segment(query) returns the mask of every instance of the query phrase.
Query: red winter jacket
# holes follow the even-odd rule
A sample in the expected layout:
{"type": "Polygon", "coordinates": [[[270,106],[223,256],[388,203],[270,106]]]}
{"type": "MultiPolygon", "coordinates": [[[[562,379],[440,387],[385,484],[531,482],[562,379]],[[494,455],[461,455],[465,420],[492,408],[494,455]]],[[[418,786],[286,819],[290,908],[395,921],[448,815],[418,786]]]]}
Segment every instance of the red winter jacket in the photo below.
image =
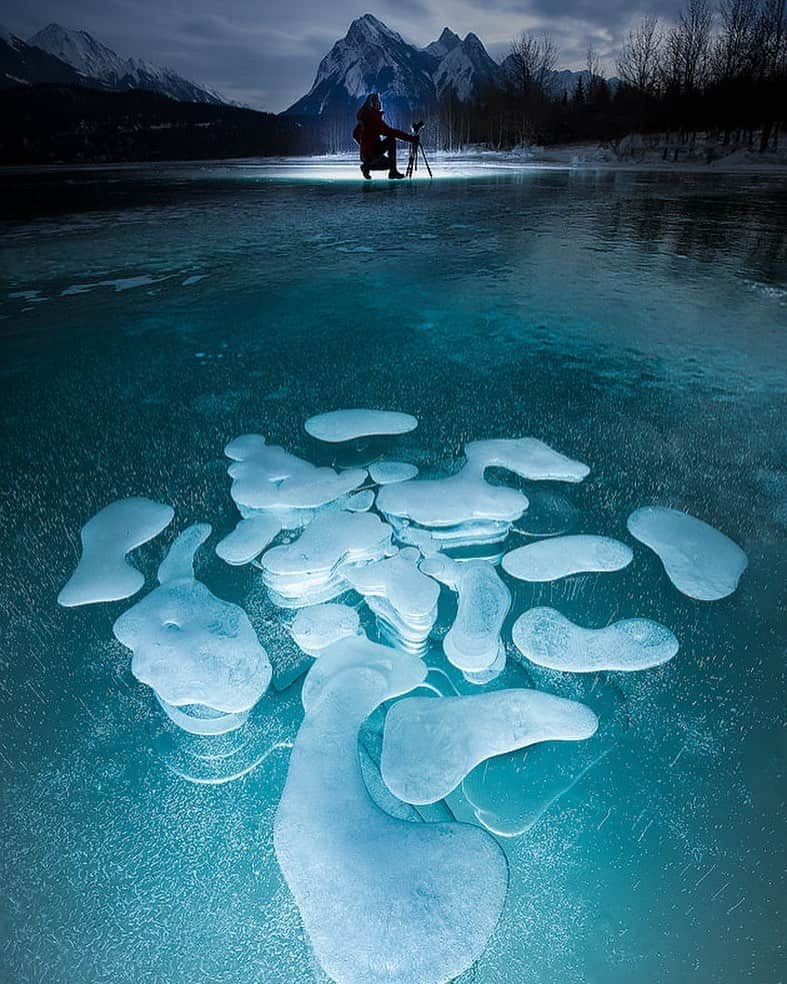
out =
{"type": "Polygon", "coordinates": [[[406,141],[411,142],[411,136],[403,131],[390,127],[384,122],[382,110],[376,110],[364,104],[358,112],[357,117],[360,127],[356,130],[359,134],[360,156],[362,160],[372,159],[380,152],[380,138],[392,136],[406,141]]]}

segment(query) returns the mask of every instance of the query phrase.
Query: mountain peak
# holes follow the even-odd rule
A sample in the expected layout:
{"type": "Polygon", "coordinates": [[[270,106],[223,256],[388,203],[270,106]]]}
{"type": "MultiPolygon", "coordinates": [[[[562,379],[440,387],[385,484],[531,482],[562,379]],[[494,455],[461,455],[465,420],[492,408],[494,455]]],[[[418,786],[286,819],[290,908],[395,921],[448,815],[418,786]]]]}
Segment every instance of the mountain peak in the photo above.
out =
{"type": "Polygon", "coordinates": [[[442,58],[456,47],[461,44],[461,39],[455,32],[451,31],[448,27],[444,27],[442,32],[438,39],[426,46],[425,50],[430,54],[437,58],[442,58]]]}

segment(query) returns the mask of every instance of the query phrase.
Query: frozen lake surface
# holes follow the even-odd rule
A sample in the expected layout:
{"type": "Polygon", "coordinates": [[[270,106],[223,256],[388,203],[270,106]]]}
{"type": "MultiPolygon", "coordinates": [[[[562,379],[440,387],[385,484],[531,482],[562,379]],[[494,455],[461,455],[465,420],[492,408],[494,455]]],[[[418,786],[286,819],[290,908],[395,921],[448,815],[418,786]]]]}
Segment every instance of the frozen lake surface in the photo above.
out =
{"type": "MultiPolygon", "coordinates": [[[[0,534],[2,902],[0,980],[302,984],[324,982],[274,853],[273,828],[300,719],[304,658],[253,566],[227,566],[214,548],[238,523],[222,449],[239,434],[257,433],[318,465],[335,463],[338,449],[305,433],[306,419],[341,407],[398,410],[419,418],[416,431],[376,440],[375,453],[437,479],[456,470],[466,441],[533,436],[592,468],[582,484],[534,483],[491,472],[489,478],[521,488],[531,505],[499,552],[554,534],[592,534],[624,541],[635,557],[624,569],[529,583],[501,574],[514,599],[502,633],[509,660],[497,688],[533,687],[588,704],[600,721],[593,739],[531,745],[482,764],[425,815],[401,803],[402,819],[481,821],[496,832],[510,869],[506,903],[492,940],[460,984],[626,984],[631,981],[774,982],[784,974],[784,540],[787,523],[787,182],[777,176],[589,170],[454,160],[438,165],[434,182],[362,182],[349,162],[129,166],[0,175],[4,218],[0,271],[3,487],[0,534]],[[79,530],[102,506],[131,496],[174,506],[173,525],[131,555],[150,588],[173,537],[193,523],[211,523],[213,536],[197,556],[195,575],[219,598],[244,608],[273,666],[273,684],[238,732],[211,739],[219,752],[207,761],[198,736],[184,735],[131,673],[131,654],[112,635],[114,621],[142,598],[64,609],[56,601],[79,558],[79,530]],[[670,628],[681,644],[673,659],[638,673],[563,674],[520,659],[510,629],[523,610],[540,605],[591,629],[638,616],[670,628]],[[726,533],[749,557],[737,591],[717,602],[697,601],[676,590],[658,557],[626,532],[629,514],[651,504],[686,511],[726,533]]],[[[447,695],[474,691],[441,653],[456,596],[444,587],[427,662],[432,686],[447,695]]],[[[370,789],[379,782],[379,710],[361,731],[361,760],[370,789]]]]}

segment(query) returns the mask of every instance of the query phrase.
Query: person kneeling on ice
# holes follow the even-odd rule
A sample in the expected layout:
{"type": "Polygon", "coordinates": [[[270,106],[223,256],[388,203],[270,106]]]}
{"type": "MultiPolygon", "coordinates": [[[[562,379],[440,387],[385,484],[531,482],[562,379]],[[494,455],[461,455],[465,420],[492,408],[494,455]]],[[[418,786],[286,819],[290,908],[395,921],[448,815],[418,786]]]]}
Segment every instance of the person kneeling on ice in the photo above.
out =
{"type": "Polygon", "coordinates": [[[379,95],[373,92],[367,98],[357,115],[358,122],[352,135],[360,147],[361,168],[364,178],[371,179],[371,170],[388,170],[389,179],[400,179],[405,176],[396,169],[396,138],[411,143],[416,139],[412,135],[388,126],[383,119],[383,109],[379,95]]]}

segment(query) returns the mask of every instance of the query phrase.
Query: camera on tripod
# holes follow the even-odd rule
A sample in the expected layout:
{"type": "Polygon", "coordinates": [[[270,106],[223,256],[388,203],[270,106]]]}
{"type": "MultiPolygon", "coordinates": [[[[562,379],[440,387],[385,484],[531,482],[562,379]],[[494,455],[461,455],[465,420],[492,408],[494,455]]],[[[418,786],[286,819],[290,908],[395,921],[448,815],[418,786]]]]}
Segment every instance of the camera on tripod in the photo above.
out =
{"type": "Polygon", "coordinates": [[[419,121],[415,122],[411,125],[411,131],[415,136],[419,136],[421,131],[425,125],[424,119],[419,121]]]}
{"type": "Polygon", "coordinates": [[[411,126],[411,131],[413,135],[408,163],[406,173],[406,178],[412,178],[415,171],[417,172],[419,153],[422,159],[430,178],[432,178],[432,172],[420,139],[421,132],[425,125],[425,121],[421,120],[414,122],[411,126]]]}

